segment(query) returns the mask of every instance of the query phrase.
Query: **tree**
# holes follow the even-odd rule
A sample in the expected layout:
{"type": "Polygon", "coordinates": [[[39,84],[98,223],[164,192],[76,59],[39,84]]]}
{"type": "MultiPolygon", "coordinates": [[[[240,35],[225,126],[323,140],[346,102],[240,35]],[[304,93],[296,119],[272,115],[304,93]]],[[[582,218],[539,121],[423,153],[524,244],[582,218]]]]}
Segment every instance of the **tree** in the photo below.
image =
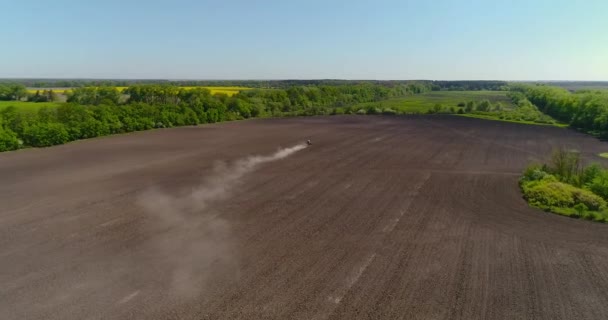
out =
{"type": "Polygon", "coordinates": [[[433,113],[438,113],[442,111],[443,106],[440,104],[435,104],[432,109],[433,113]]]}
{"type": "Polygon", "coordinates": [[[477,105],[476,110],[478,111],[487,112],[485,111],[490,111],[491,105],[491,103],[487,100],[483,100],[477,105]]]}
{"type": "Polygon", "coordinates": [[[473,111],[475,107],[475,102],[473,101],[468,101],[466,104],[465,108],[465,112],[469,113],[473,111]]]}
{"type": "Polygon", "coordinates": [[[552,153],[549,171],[558,177],[560,181],[572,184],[576,186],[581,186],[581,180],[582,166],[579,152],[573,151],[568,151],[562,148],[558,148],[552,153]]]}
{"type": "Polygon", "coordinates": [[[33,95],[29,97],[28,98],[29,101],[36,102],[40,102],[41,97],[40,92],[41,91],[37,90],[34,95],[33,95]]]}
{"type": "Polygon", "coordinates": [[[25,86],[16,84],[16,85],[11,86],[10,91],[11,89],[10,93],[13,101],[14,100],[19,101],[26,97],[27,97],[28,93],[26,88],[25,86]]]}
{"type": "Polygon", "coordinates": [[[608,171],[604,170],[601,170],[593,179],[589,184],[589,189],[594,193],[600,196],[604,199],[608,199],[608,171]]]}
{"type": "Polygon", "coordinates": [[[57,95],[52,89],[47,91],[46,92],[46,100],[49,102],[56,101],[57,99],[57,95]]]}
{"type": "Polygon", "coordinates": [[[231,98],[228,103],[228,111],[230,111],[244,118],[249,118],[251,115],[251,111],[249,103],[245,101],[238,98],[231,98]]]}

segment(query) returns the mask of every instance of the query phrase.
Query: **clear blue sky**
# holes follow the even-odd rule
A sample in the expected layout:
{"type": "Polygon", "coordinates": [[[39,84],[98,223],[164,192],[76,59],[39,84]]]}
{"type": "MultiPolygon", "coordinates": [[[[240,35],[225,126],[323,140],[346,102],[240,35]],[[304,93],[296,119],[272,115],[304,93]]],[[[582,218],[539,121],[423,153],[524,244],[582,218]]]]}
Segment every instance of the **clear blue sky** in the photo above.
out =
{"type": "Polygon", "coordinates": [[[562,80],[608,80],[608,0],[500,0],[448,0],[438,1],[376,0],[325,1],[317,0],[215,0],[211,1],[105,0],[0,0],[0,35],[3,40],[0,49],[0,77],[162,78],[167,79],[290,79],[332,78],[349,79],[447,79],[562,80]]]}

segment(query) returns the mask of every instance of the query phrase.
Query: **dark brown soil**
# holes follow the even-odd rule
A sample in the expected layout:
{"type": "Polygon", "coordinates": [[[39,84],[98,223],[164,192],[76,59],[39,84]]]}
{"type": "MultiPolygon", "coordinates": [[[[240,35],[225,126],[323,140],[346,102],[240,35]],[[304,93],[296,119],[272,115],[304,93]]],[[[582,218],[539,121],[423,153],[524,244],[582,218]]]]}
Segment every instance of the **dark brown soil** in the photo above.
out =
{"type": "Polygon", "coordinates": [[[608,144],[569,130],[453,117],[349,117],[345,116],[260,120],[154,131],[83,141],[53,148],[24,150],[0,155],[0,319],[608,319],[608,226],[549,214],[526,206],[516,182],[528,162],[545,158],[557,145],[581,150],[587,159],[603,162],[595,153],[608,151],[608,144]],[[216,173],[213,166],[216,160],[232,162],[252,154],[267,155],[311,138],[313,145],[282,160],[259,165],[223,196],[200,208],[174,214],[163,199],[182,199],[216,173]],[[165,213],[161,216],[150,214],[148,209],[165,213]]]}

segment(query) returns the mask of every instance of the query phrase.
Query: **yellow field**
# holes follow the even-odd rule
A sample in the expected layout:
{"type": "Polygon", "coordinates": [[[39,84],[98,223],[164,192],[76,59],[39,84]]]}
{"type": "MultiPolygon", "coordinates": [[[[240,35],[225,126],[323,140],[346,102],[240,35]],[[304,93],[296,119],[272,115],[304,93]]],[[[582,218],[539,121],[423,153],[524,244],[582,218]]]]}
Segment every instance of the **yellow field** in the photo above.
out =
{"type": "MultiPolygon", "coordinates": [[[[201,87],[192,86],[188,87],[180,87],[185,89],[204,88],[211,90],[211,94],[225,94],[229,96],[233,96],[241,91],[248,90],[252,88],[231,86],[221,87],[216,86],[214,87],[201,87]]],[[[28,88],[28,92],[33,94],[37,91],[41,92],[45,90],[51,90],[58,94],[64,94],[70,91],[71,88],[28,88]]],[[[127,89],[129,87],[114,87],[121,92],[127,89]]]]}
{"type": "MultiPolygon", "coordinates": [[[[241,91],[248,90],[252,89],[251,88],[243,87],[230,87],[226,86],[228,87],[202,87],[210,90],[212,94],[216,94],[220,93],[221,94],[225,94],[229,96],[233,96],[241,91]]],[[[184,87],[182,88],[189,89],[198,88],[200,87],[184,87]]]]}
{"type": "Polygon", "coordinates": [[[39,90],[41,94],[44,90],[51,90],[55,93],[61,94],[66,92],[70,90],[70,88],[29,88],[27,89],[28,93],[36,94],[35,93],[39,90]]]}

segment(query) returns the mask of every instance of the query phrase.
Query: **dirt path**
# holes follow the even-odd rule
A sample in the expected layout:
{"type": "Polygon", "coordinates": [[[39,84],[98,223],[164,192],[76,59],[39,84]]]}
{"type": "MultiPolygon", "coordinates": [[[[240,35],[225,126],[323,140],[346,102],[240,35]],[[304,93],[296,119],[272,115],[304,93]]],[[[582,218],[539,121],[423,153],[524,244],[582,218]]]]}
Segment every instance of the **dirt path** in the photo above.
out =
{"type": "Polygon", "coordinates": [[[590,319],[608,319],[608,225],[575,220],[530,209],[522,199],[517,186],[518,175],[529,161],[542,159],[557,145],[581,150],[586,158],[601,162],[596,153],[608,151],[608,144],[568,130],[452,117],[350,117],[346,116],[261,120],[154,131],[79,142],[57,147],[0,154],[0,319],[590,319]],[[313,146],[272,158],[279,147],[291,147],[310,138],[313,146]],[[267,158],[246,158],[252,155],[263,155],[267,158]]]}

